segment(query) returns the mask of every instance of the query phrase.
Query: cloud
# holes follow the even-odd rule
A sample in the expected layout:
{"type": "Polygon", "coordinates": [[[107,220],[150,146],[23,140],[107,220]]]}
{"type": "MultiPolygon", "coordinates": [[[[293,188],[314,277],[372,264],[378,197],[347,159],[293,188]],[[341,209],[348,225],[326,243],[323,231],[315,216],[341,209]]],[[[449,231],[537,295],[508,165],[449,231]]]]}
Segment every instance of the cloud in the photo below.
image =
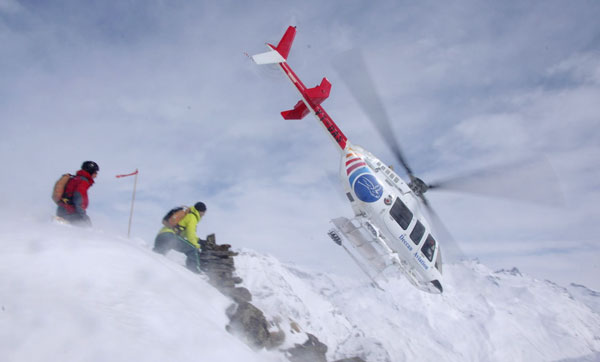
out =
{"type": "MultiPolygon", "coordinates": [[[[555,240],[557,235],[570,243],[589,242],[600,234],[592,220],[597,219],[598,111],[598,58],[592,47],[597,43],[599,5],[578,3],[566,9],[561,2],[507,3],[484,4],[465,0],[453,4],[388,2],[373,4],[350,1],[317,2],[203,3],[140,1],[117,3],[63,1],[54,3],[0,1],[0,163],[5,171],[0,177],[2,213],[44,218],[54,211],[47,194],[59,174],[75,171],[85,158],[99,162],[102,173],[91,190],[90,214],[98,228],[125,230],[131,197],[132,180],[116,180],[114,175],[140,169],[133,233],[151,242],[163,216],[170,207],[205,200],[210,210],[198,233],[214,231],[228,241],[275,253],[284,260],[318,264],[317,252],[340,253],[325,236],[331,218],[352,214],[336,179],[340,158],[315,118],[289,122],[280,119],[279,112],[292,107],[300,98],[279,72],[254,66],[244,54],[264,51],[264,42],[276,42],[292,20],[299,28],[289,62],[306,85],[318,84],[324,75],[333,82],[332,95],[323,105],[349,138],[391,163],[391,156],[330,65],[332,56],[357,44],[364,49],[375,82],[393,120],[393,129],[414,169],[432,178],[518,158],[521,154],[546,155],[559,176],[560,183],[573,205],[561,213],[478,198],[432,195],[432,201],[451,230],[469,242],[480,237],[492,251],[509,234],[516,239],[555,240]]],[[[336,263],[348,262],[335,253],[336,263]]]]}
{"type": "Polygon", "coordinates": [[[13,14],[18,12],[22,10],[22,8],[18,2],[14,0],[0,0],[0,13],[13,14]]]}

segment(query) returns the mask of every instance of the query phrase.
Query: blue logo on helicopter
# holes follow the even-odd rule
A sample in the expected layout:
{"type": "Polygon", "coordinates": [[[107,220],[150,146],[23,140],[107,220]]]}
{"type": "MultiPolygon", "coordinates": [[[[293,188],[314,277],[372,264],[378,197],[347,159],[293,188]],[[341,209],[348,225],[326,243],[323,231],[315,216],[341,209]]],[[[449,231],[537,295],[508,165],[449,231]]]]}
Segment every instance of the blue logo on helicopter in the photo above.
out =
{"type": "Polygon", "coordinates": [[[357,178],[354,184],[354,191],[357,196],[361,201],[366,202],[374,202],[380,199],[383,193],[383,188],[372,174],[363,174],[357,178]]]}

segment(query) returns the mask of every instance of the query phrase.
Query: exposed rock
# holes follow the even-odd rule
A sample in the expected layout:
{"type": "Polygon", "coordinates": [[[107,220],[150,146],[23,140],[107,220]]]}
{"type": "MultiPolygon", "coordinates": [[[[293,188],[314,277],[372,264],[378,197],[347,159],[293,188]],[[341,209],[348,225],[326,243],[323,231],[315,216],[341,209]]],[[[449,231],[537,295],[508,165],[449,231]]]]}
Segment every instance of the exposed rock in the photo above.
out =
{"type": "Polygon", "coordinates": [[[226,327],[229,332],[239,336],[251,347],[257,349],[263,348],[271,345],[270,340],[271,337],[268,328],[268,323],[265,318],[263,312],[250,303],[246,302],[243,302],[233,305],[227,310],[227,314],[230,319],[230,323],[226,327]]]}
{"type": "MultiPolygon", "coordinates": [[[[251,303],[252,295],[247,288],[235,286],[243,281],[240,277],[235,275],[235,268],[234,257],[237,253],[230,251],[230,244],[217,245],[214,233],[207,236],[207,241],[201,241],[202,249],[198,256],[199,265],[204,274],[208,276],[209,283],[222,293],[231,298],[235,302],[225,311],[231,322],[225,327],[227,331],[237,336],[253,349],[272,349],[281,345],[285,339],[285,333],[276,321],[271,325],[277,327],[276,331],[269,330],[269,324],[263,312],[251,303]]],[[[326,358],[327,346],[318,340],[316,336],[306,332],[307,340],[302,345],[297,344],[292,348],[284,351],[287,358],[292,362],[327,362],[326,358]]],[[[290,325],[292,329],[291,333],[301,333],[301,328],[296,322],[291,321],[290,325]]],[[[335,362],[365,362],[361,358],[355,357],[350,359],[344,359],[335,362]]]]}
{"type": "Polygon", "coordinates": [[[326,345],[319,341],[317,337],[309,333],[306,333],[308,339],[303,345],[296,344],[295,347],[291,348],[286,351],[286,357],[292,362],[327,362],[326,355],[328,348],[326,345]]]}
{"type": "Polygon", "coordinates": [[[238,254],[230,250],[230,244],[217,245],[214,233],[207,236],[207,240],[201,242],[202,248],[198,258],[200,268],[209,279],[209,283],[222,293],[232,298],[235,303],[228,308],[227,312],[230,322],[226,327],[229,332],[238,336],[253,348],[258,349],[264,348],[271,349],[281,344],[285,338],[285,334],[281,331],[272,333],[269,330],[269,325],[262,311],[250,303],[253,297],[247,288],[235,286],[243,281],[240,277],[235,275],[235,265],[233,257],[238,254]]]}
{"type": "Polygon", "coordinates": [[[233,297],[234,295],[243,300],[252,300],[248,293],[242,292],[236,289],[235,285],[241,283],[242,279],[234,274],[235,269],[233,256],[238,254],[229,250],[231,246],[228,244],[217,245],[214,233],[207,236],[207,240],[201,242],[202,248],[198,256],[198,260],[200,268],[208,277],[211,284],[225,294],[233,297]]]}
{"type": "Polygon", "coordinates": [[[252,296],[248,289],[244,287],[236,287],[232,288],[224,288],[220,289],[221,292],[226,295],[232,298],[235,302],[239,303],[244,302],[249,302],[252,300],[252,296]]]}
{"type": "Polygon", "coordinates": [[[297,322],[293,321],[290,321],[290,327],[292,331],[296,333],[300,333],[301,330],[297,322]]]}
{"type": "Polygon", "coordinates": [[[520,271],[516,266],[509,270],[503,269],[501,269],[494,272],[497,274],[507,274],[515,276],[522,276],[521,272],[520,271]]]}
{"type": "Polygon", "coordinates": [[[277,330],[279,331],[270,331],[270,334],[269,345],[265,347],[268,349],[272,349],[277,347],[281,345],[285,340],[286,336],[284,331],[280,329],[277,330]]]}

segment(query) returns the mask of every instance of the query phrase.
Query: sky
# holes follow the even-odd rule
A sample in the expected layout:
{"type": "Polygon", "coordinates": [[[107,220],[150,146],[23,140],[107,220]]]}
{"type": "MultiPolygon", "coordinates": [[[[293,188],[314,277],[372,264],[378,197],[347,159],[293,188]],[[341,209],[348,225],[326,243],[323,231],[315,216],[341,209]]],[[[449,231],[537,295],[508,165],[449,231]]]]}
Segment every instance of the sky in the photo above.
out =
{"type": "Polygon", "coordinates": [[[339,156],[326,134],[312,116],[300,121],[283,121],[278,112],[292,108],[300,97],[276,67],[256,67],[246,55],[265,51],[265,42],[276,43],[289,25],[297,26],[297,36],[287,61],[306,85],[317,85],[325,75],[333,85],[330,97],[322,104],[348,138],[394,166],[393,156],[349,92],[333,64],[337,55],[351,48],[360,48],[391,119],[394,132],[415,173],[427,181],[526,159],[540,160],[553,171],[517,179],[506,193],[524,199],[535,191],[561,190],[542,194],[551,206],[454,193],[428,193],[429,200],[466,255],[496,269],[516,267],[536,277],[564,284],[576,282],[600,291],[599,201],[600,147],[600,3],[593,1],[556,1],[506,2],[314,1],[201,2],[173,1],[57,1],[51,2],[0,0],[0,162],[4,168],[0,178],[0,215],[25,231],[49,220],[55,209],[49,197],[54,182],[65,172],[75,173],[84,160],[95,160],[101,170],[90,192],[89,214],[96,228],[126,235],[134,178],[117,179],[113,176],[139,170],[131,235],[152,241],[164,214],[173,206],[204,201],[209,210],[197,229],[200,236],[214,232],[218,242],[275,255],[281,260],[325,271],[356,273],[351,261],[326,235],[332,218],[353,215],[338,179],[339,156]]]}

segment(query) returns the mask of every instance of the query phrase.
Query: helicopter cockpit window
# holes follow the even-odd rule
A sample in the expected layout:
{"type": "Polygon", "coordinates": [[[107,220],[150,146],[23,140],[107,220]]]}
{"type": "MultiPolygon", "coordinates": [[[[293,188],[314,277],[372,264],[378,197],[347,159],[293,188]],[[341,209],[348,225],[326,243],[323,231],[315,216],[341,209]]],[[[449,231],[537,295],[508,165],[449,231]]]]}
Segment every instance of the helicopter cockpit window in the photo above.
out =
{"type": "Polygon", "coordinates": [[[424,234],[425,230],[425,228],[421,222],[417,220],[416,224],[412,231],[410,235],[411,240],[417,245],[421,242],[420,241],[424,234]]]}
{"type": "Polygon", "coordinates": [[[390,211],[390,214],[394,219],[402,228],[402,229],[406,230],[412,220],[413,214],[409,208],[399,199],[401,198],[396,198],[396,200],[390,211]]]}
{"type": "Polygon", "coordinates": [[[426,240],[422,248],[421,247],[421,252],[426,256],[429,261],[432,261],[435,250],[436,244],[435,240],[430,233],[426,239],[426,240]]]}

